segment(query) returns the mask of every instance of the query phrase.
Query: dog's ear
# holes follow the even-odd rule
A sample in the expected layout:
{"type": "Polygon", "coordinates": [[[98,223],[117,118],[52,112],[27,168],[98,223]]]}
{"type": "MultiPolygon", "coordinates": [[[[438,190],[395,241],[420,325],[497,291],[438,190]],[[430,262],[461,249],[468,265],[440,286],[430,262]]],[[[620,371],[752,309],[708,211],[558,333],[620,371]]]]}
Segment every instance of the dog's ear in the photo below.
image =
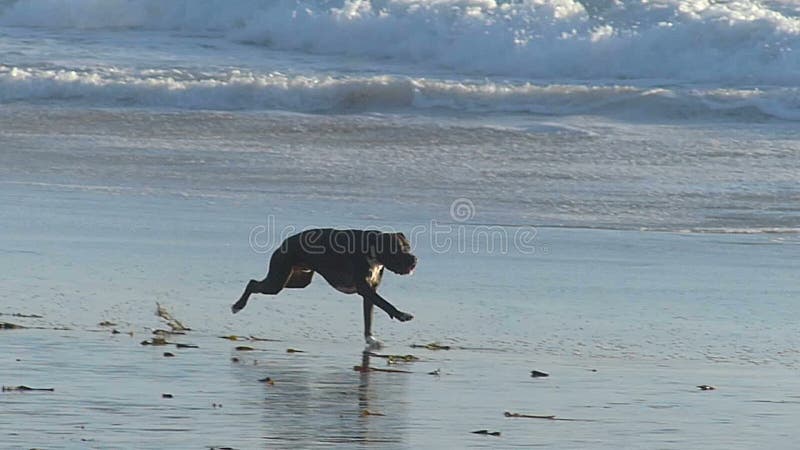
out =
{"type": "Polygon", "coordinates": [[[397,232],[399,233],[396,233],[397,239],[398,240],[401,247],[406,247],[406,248],[410,247],[410,243],[406,236],[401,232],[397,232]]]}

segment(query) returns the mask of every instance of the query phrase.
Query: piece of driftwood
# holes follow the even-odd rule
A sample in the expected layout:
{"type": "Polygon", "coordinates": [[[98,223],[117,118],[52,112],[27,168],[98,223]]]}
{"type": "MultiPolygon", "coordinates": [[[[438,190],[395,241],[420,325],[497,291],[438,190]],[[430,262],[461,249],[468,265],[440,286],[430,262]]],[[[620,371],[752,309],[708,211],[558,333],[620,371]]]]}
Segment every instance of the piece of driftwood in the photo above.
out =
{"type": "Polygon", "coordinates": [[[502,432],[496,431],[491,432],[485,429],[481,429],[483,430],[478,430],[470,432],[473,434],[477,434],[495,436],[500,436],[502,432]]]}
{"type": "Polygon", "coordinates": [[[403,370],[395,369],[384,369],[380,368],[360,366],[358,365],[353,367],[353,370],[359,372],[376,372],[399,373],[411,373],[413,372],[403,370]]]}
{"type": "Polygon", "coordinates": [[[594,420],[589,419],[581,419],[561,418],[554,415],[535,415],[514,413],[506,411],[503,416],[510,418],[523,418],[540,419],[558,421],[571,421],[590,422],[594,420]]]}
{"type": "Polygon", "coordinates": [[[53,392],[55,388],[34,388],[23,385],[17,386],[2,386],[2,392],[18,392],[39,391],[44,391],[53,392]]]}
{"type": "Polygon", "coordinates": [[[544,419],[553,420],[557,419],[555,415],[534,415],[514,413],[506,411],[504,414],[505,417],[524,418],[544,419]]]}
{"type": "Polygon", "coordinates": [[[451,346],[443,345],[433,342],[434,343],[422,344],[411,344],[410,347],[413,348],[422,348],[430,350],[451,350],[452,348],[451,346]]]}

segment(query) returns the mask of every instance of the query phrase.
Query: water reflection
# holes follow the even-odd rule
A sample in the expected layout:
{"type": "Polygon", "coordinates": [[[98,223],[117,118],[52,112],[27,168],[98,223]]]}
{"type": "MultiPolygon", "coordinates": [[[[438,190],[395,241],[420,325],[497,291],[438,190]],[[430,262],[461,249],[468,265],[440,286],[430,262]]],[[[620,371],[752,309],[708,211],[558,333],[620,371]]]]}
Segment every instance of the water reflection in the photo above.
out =
{"type": "Polygon", "coordinates": [[[372,360],[366,352],[357,360],[357,364],[349,364],[329,356],[294,358],[285,358],[265,365],[275,384],[262,386],[266,394],[257,404],[261,410],[262,432],[270,447],[293,448],[300,446],[329,447],[333,444],[362,444],[372,446],[384,444],[393,447],[403,442],[408,422],[406,393],[409,374],[355,371],[354,366],[368,367],[372,364],[385,364],[384,360],[372,360]],[[381,415],[365,415],[364,411],[381,415]]]}

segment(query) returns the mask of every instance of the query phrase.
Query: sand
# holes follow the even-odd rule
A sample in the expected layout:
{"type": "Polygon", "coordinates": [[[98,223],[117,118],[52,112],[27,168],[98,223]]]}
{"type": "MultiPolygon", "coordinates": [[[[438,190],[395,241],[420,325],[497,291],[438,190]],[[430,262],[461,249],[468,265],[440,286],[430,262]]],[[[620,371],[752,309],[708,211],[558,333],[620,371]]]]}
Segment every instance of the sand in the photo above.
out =
{"type": "MultiPolygon", "coordinates": [[[[241,204],[171,196],[116,195],[80,190],[6,187],[1,206],[7,213],[0,238],[3,303],[0,320],[30,328],[0,330],[0,385],[55,389],[51,392],[3,392],[0,396],[0,440],[5,448],[320,448],[365,446],[383,448],[752,448],[768,442],[773,448],[791,448],[800,411],[800,355],[795,323],[797,290],[793,260],[796,247],[772,236],[661,233],[540,228],[535,253],[437,252],[419,244],[420,267],[412,277],[388,275],[380,291],[397,306],[416,315],[413,321],[399,324],[376,312],[375,333],[386,343],[385,354],[414,354],[420,361],[388,365],[384,358],[363,358],[360,300],[336,292],[317,279],[306,290],[287,290],[277,297],[255,296],[246,309],[234,317],[229,310],[249,278],[262,276],[267,257],[249,248],[249,230],[263,222],[262,214],[241,204]],[[198,345],[194,348],[140,345],[166,322],[155,315],[157,301],[190,329],[185,335],[167,337],[167,341],[198,345]],[[409,347],[432,342],[454,347],[437,351],[409,347]],[[556,417],[564,420],[506,417],[505,412],[556,417]],[[232,341],[219,336],[264,337],[275,341],[232,341]],[[411,372],[358,372],[354,365],[411,372]],[[547,371],[549,377],[531,378],[531,370],[547,371]],[[701,384],[714,385],[716,390],[700,391],[701,384]],[[483,429],[501,436],[472,434],[483,429]]],[[[325,220],[327,212],[296,212],[280,219],[290,224],[325,220]]],[[[350,217],[345,225],[368,226],[368,220],[350,217]]]]}

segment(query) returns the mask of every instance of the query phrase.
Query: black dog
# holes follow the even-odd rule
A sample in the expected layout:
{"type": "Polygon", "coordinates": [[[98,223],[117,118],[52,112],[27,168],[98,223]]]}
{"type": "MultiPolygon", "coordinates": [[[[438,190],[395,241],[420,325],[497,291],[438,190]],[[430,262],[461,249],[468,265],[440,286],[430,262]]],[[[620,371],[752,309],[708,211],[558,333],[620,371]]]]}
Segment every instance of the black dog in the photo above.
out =
{"type": "Polygon", "coordinates": [[[304,288],[310,283],[314,272],[319,272],[333,288],[348,294],[358,293],[363,299],[364,335],[369,346],[380,346],[380,342],[372,336],[371,325],[373,305],[378,306],[392,318],[403,322],[413,319],[412,315],[399,310],[375,292],[382,279],[384,267],[398,274],[411,274],[418,260],[410,251],[410,245],[403,233],[384,233],[373,230],[352,230],[312,229],[287,238],[271,256],[268,274],[263,281],[250,280],[242,296],[231,308],[234,314],[245,307],[251,294],[256,293],[275,295],[284,288],[304,288]]]}

